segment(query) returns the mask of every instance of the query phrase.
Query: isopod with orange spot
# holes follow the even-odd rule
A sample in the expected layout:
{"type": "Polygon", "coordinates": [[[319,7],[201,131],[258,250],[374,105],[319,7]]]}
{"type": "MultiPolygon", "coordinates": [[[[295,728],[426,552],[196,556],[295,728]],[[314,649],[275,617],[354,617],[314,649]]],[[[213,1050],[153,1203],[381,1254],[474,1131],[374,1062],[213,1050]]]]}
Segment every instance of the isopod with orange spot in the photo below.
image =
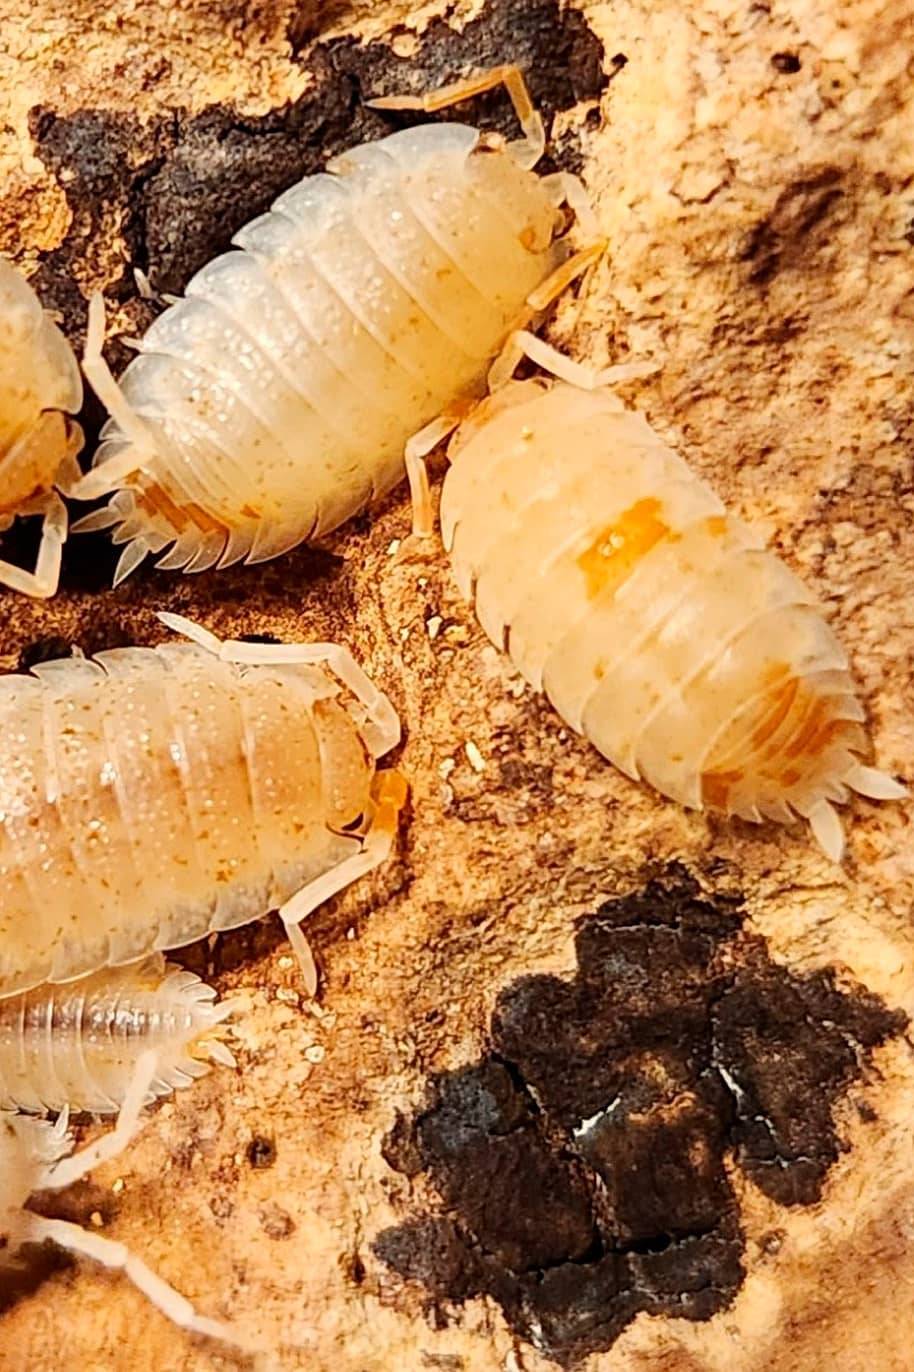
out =
{"type": "Polygon", "coordinates": [[[585,736],[619,769],[688,807],[781,824],[802,817],[829,858],[840,860],[845,838],[835,805],[847,802],[852,791],[877,800],[900,799],[907,791],[893,777],[863,761],[871,749],[847,657],[808,589],[748,526],[727,514],[719,498],[653,430],[642,415],[625,407],[607,386],[587,384],[585,370],[533,338],[521,339],[519,349],[566,378],[509,381],[480,405],[453,436],[441,499],[441,528],[460,590],[473,600],[482,628],[534,688],[543,691],[568,725],[585,736]]]}

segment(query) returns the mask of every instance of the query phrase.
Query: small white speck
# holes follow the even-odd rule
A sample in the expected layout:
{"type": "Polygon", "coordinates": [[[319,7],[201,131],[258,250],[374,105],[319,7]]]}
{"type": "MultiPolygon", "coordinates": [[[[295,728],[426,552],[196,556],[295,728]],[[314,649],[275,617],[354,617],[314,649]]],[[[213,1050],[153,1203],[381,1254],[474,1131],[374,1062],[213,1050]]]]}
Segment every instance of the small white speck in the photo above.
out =
{"type": "Polygon", "coordinates": [[[282,955],[278,960],[278,965],[281,970],[289,970],[295,966],[295,962],[294,958],[288,955],[282,955]]]}
{"type": "Polygon", "coordinates": [[[399,630],[400,639],[405,642],[410,636],[410,630],[409,626],[405,626],[399,630]]]}
{"type": "Polygon", "coordinates": [[[436,614],[429,617],[426,624],[429,640],[434,640],[440,631],[443,620],[441,616],[436,614]]]}
{"type": "Polygon", "coordinates": [[[395,539],[390,542],[387,551],[388,556],[394,556],[399,550],[401,541],[399,539],[395,539]]]}
{"type": "Polygon", "coordinates": [[[456,760],[451,756],[447,757],[439,764],[438,771],[442,779],[446,780],[456,766],[456,760]]]}
{"type": "Polygon", "coordinates": [[[319,1044],[314,1044],[305,1051],[305,1056],[308,1061],[313,1064],[318,1064],[323,1061],[325,1054],[325,1048],[319,1044]]]}
{"type": "Polygon", "coordinates": [[[621,1097],[617,1095],[608,1105],[591,1116],[580,1120],[577,1126],[573,1127],[572,1133],[576,1139],[586,1136],[601,1122],[611,1116],[620,1103],[621,1097]]]}
{"type": "Polygon", "coordinates": [[[113,1183],[111,1189],[114,1194],[119,1194],[123,1192],[125,1188],[125,1182],[123,1178],[117,1178],[113,1183]]]}
{"type": "Polygon", "coordinates": [[[94,1211],[90,1216],[90,1222],[94,1228],[99,1228],[103,1227],[103,1217],[99,1211],[94,1211]]]}
{"type": "Polygon", "coordinates": [[[346,932],[346,937],[347,941],[354,941],[356,937],[356,932],[354,927],[350,927],[346,932]]]}
{"type": "Polygon", "coordinates": [[[299,993],[293,990],[285,988],[279,988],[276,993],[276,1000],[286,1004],[297,1006],[300,1004],[300,997],[299,993]]]}
{"type": "Polygon", "coordinates": [[[417,581],[417,585],[419,589],[425,589],[428,584],[428,578],[424,576],[420,576],[417,581]]]}
{"type": "Polygon", "coordinates": [[[476,772],[480,773],[485,770],[486,763],[484,758],[478,747],[474,741],[471,740],[466,742],[465,747],[466,756],[471,766],[476,772]]]}

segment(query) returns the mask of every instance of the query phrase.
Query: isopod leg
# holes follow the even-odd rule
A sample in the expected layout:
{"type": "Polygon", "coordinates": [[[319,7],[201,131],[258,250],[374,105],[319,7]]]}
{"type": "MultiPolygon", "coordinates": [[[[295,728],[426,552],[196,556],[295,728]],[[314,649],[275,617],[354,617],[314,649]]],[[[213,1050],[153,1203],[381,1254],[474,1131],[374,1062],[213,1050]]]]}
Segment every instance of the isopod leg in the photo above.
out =
{"type": "Polygon", "coordinates": [[[154,1272],[123,1244],[86,1230],[75,1223],[36,1216],[29,1228],[36,1239],[50,1239],[66,1250],[83,1255],[110,1269],[121,1270],[158,1310],[178,1326],[196,1334],[220,1340],[234,1347],[247,1347],[228,1324],[200,1315],[190,1301],[154,1272]]]}
{"type": "Polygon", "coordinates": [[[554,190],[557,203],[565,203],[573,213],[576,221],[583,233],[595,241],[599,238],[599,222],[583,182],[578,176],[567,172],[560,172],[543,179],[543,186],[549,190],[554,190]]]}
{"type": "Polygon", "coordinates": [[[605,239],[599,238],[574,253],[557,267],[538,287],[527,296],[527,303],[533,315],[542,313],[562,294],[573,281],[587,272],[605,254],[607,243],[605,239]]]}
{"type": "Polygon", "coordinates": [[[364,840],[361,850],[330,871],[311,881],[284,904],[279,911],[292,947],[300,965],[308,993],[313,997],[317,989],[317,973],[312,952],[299,926],[303,920],[319,906],[353,882],[385,862],[391,851],[398,825],[398,817],[408,793],[407,783],[399,772],[393,770],[379,773],[374,781],[375,808],[370,829],[364,840]]]}
{"type": "MultiPolygon", "coordinates": [[[[142,448],[150,448],[150,436],[141,418],[135,413],[104,359],[105,315],[104,301],[100,292],[95,292],[89,301],[88,324],[82,368],[97,396],[127,439],[142,448]]],[[[139,466],[136,454],[128,451],[88,473],[69,493],[79,499],[92,499],[111,492],[121,479],[139,466]]]]}
{"type": "Polygon", "coordinates": [[[411,437],[406,444],[404,457],[412,504],[412,537],[418,539],[431,537],[434,530],[434,520],[425,458],[453,431],[459,421],[457,416],[446,414],[437,417],[411,437]]]}
{"type": "Polygon", "coordinates": [[[114,1160],[128,1148],[139,1129],[143,1107],[152,1094],[152,1085],[156,1077],[158,1065],[156,1053],[149,1051],[140,1055],[113,1129],[75,1155],[61,1159],[45,1169],[37,1189],[63,1189],[82,1179],[102,1163],[114,1160]]]}
{"type": "Polygon", "coordinates": [[[523,73],[515,64],[503,64],[418,96],[406,95],[377,98],[366,102],[369,106],[381,109],[411,109],[434,113],[469,99],[504,84],[524,134],[524,138],[509,145],[512,155],[521,167],[531,170],[543,155],[546,143],[542,119],[532,102],[523,73]]]}
{"type": "Polygon", "coordinates": [[[490,391],[495,391],[512,377],[521,360],[526,357],[544,370],[561,380],[585,390],[592,390],[604,386],[609,387],[652,374],[658,369],[657,363],[641,362],[620,364],[598,371],[576,361],[527,330],[516,330],[510,336],[489,371],[488,384],[490,391]]]}
{"type": "Polygon", "coordinates": [[[43,514],[42,534],[34,572],[28,572],[6,561],[0,560],[0,585],[33,597],[45,599],[54,595],[58,587],[62,556],[62,549],[67,536],[68,518],[65,506],[57,492],[52,492],[22,509],[21,514],[43,514]]]}
{"type": "Polygon", "coordinates": [[[223,641],[209,631],[180,615],[163,612],[158,617],[168,627],[211,651],[226,661],[248,666],[305,665],[326,664],[364,708],[367,720],[361,730],[363,739],[373,756],[380,757],[400,742],[400,720],[388,697],[375,686],[347,649],[339,645],[327,643],[303,644],[262,644],[231,640],[223,641]]]}
{"type": "Polygon", "coordinates": [[[216,635],[201,625],[183,615],[164,611],[158,613],[157,617],[166,627],[213,653],[218,656],[222,653],[223,641],[216,635]]]}

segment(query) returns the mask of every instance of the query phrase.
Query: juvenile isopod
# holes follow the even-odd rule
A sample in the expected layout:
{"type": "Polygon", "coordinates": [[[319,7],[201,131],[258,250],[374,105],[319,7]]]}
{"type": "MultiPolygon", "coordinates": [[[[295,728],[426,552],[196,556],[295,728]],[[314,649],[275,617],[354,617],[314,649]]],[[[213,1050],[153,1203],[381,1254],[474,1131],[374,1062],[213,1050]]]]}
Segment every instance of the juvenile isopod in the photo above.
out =
{"type": "MultiPolygon", "coordinates": [[[[784,824],[801,815],[828,856],[838,861],[844,848],[841,821],[833,806],[847,801],[852,790],[875,799],[896,799],[907,793],[893,778],[860,761],[869,745],[846,656],[807,589],[751,529],[727,514],[719,499],[657,435],[641,415],[625,408],[609,390],[536,379],[509,383],[481,404],[451,440],[441,503],[441,530],[461,591],[474,602],[481,627],[535,689],[543,691],[564,720],[633,780],[642,779],[685,806],[784,824]]],[[[579,379],[583,370],[565,360],[555,370],[579,379]]],[[[530,338],[530,354],[545,361],[548,348],[530,338]]]]}
{"type": "Polygon", "coordinates": [[[71,417],[82,405],[82,384],[78,364],[66,340],[41,305],[31,286],[7,260],[0,256],[0,532],[7,530],[18,516],[43,516],[42,536],[34,572],[29,572],[6,561],[0,561],[0,584],[34,597],[49,597],[58,589],[62,548],[67,536],[67,511],[58,491],[66,491],[82,476],[76,458],[83,444],[82,430],[71,417]]]}
{"type": "Polygon", "coordinates": [[[80,530],[109,528],[124,547],[114,580],[121,581],[149,554],[163,554],[157,566],[189,572],[269,559],[329,532],[409,475],[417,532],[432,528],[423,457],[450,430],[470,400],[483,393],[487,371],[513,332],[542,311],[603,250],[601,242],[571,254],[568,205],[590,233],[593,225],[581,183],[569,174],[538,175],[533,169],[546,147],[543,126],[516,67],[502,67],[419,99],[383,99],[376,106],[439,109],[504,82],[511,96],[525,136],[509,144],[461,123],[424,124],[360,146],[329,162],[326,174],[306,177],[233,237],[237,249],[215,258],[189,281],[184,298],[164,311],[148,330],[118,386],[101,357],[104,326],[99,296],[92,303],[84,370],[111,415],[91,471],[75,493],[85,499],[114,493],[108,505],[79,521],[80,530]]]}
{"type": "Polygon", "coordinates": [[[236,1008],[236,1001],[216,1002],[216,993],[191,972],[167,963],[159,952],[135,963],[103,970],[61,985],[46,985],[0,1000],[0,1109],[44,1113],[60,1111],[106,1113],[118,1110],[125,1099],[139,1055],[147,1049],[156,1054],[156,1074],[149,1086],[151,1099],[188,1085],[207,1071],[209,1059],[232,1067],[235,1058],[214,1032],[236,1008]]]}
{"type": "Polygon", "coordinates": [[[73,1140],[67,1129],[67,1112],[62,1112],[54,1126],[34,1116],[0,1111],[0,1272],[16,1262],[24,1245],[52,1241],[60,1247],[93,1260],[110,1269],[121,1270],[150,1301],[176,1324],[193,1332],[237,1346],[246,1346],[233,1329],[224,1322],[199,1315],[193,1305],[119,1242],[66,1220],[47,1218],[26,1206],[33,1193],[65,1189],[88,1175],[96,1166],[119,1157],[130,1145],[140,1128],[143,1104],[159,1074],[155,1053],[145,1050],[135,1062],[133,1074],[114,1129],[72,1157],[73,1140]]]}
{"type": "Polygon", "coordinates": [[[406,786],[397,771],[375,772],[375,761],[399,741],[397,713],[343,648],[333,645],[272,645],[224,642],[178,616],[162,615],[163,621],[197,641],[121,650],[36,665],[31,674],[0,677],[0,997],[81,976],[251,921],[277,907],[311,986],[314,967],[299,923],[321,902],[382,862],[390,851],[406,786]]]}

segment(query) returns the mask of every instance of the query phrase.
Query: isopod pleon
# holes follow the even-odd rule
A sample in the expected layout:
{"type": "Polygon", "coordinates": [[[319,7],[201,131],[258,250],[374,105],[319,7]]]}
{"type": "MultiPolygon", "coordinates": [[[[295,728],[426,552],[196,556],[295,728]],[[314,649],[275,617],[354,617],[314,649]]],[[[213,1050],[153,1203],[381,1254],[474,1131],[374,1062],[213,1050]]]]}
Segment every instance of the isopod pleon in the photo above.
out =
{"type": "Polygon", "coordinates": [[[82,406],[82,384],[77,361],[63,335],[44,310],[30,285],[8,261],[0,256],[0,533],[9,528],[17,516],[43,516],[42,536],[34,572],[29,572],[6,561],[0,561],[0,584],[34,597],[52,597],[59,582],[62,548],[67,536],[67,511],[58,491],[66,491],[82,476],[76,458],[84,442],[80,426],[71,418],[82,406]]]}
{"type": "Polygon", "coordinates": [[[375,689],[347,651],[334,645],[269,645],[225,642],[175,615],[161,618],[198,641],[126,649],[36,665],[31,674],[0,677],[0,997],[81,976],[248,922],[277,907],[312,988],[315,972],[299,923],[317,905],[381,863],[390,851],[406,789],[398,772],[375,770],[375,760],[397,744],[400,724],[388,699],[375,689]]]}
{"type": "Polygon", "coordinates": [[[139,353],[116,384],[101,356],[104,327],[100,297],[92,302],[84,370],[111,415],[91,471],[75,492],[82,499],[114,493],[108,505],[79,521],[79,530],[110,528],[124,548],[114,579],[120,582],[149,554],[162,554],[158,566],[189,572],[269,559],[334,529],[409,474],[416,531],[430,531],[431,515],[422,456],[452,429],[469,399],[482,394],[488,369],[513,330],[539,313],[602,251],[602,243],[571,254],[566,203],[587,220],[586,198],[577,179],[565,173],[540,176],[533,169],[544,151],[545,135],[517,68],[504,67],[419,100],[386,98],[373,104],[438,109],[504,81],[515,104],[525,136],[507,144],[460,123],[424,124],[354,148],[282,194],[268,211],[235,234],[236,249],[214,259],[189,281],[185,298],[164,311],[144,336],[139,353]]]}
{"type": "MultiPolygon", "coordinates": [[[[605,388],[586,390],[562,381],[510,382],[480,405],[451,441],[441,504],[442,531],[460,589],[473,600],[482,627],[535,689],[544,691],[563,719],[632,779],[642,779],[685,806],[782,824],[803,816],[827,855],[838,861],[843,851],[842,824],[834,808],[855,791],[875,799],[896,799],[907,793],[893,778],[860,761],[869,745],[847,658],[808,590],[751,529],[727,514],[719,499],[645,422],[605,388]]],[[[538,359],[547,351],[541,341],[530,340],[538,359]]],[[[580,368],[557,364],[574,376],[580,368]]]]}
{"type": "Polygon", "coordinates": [[[140,1052],[150,1050],[156,1054],[156,1074],[150,1085],[151,1100],[188,1085],[207,1071],[209,1058],[229,1066],[235,1062],[227,1046],[212,1033],[236,1007],[232,1001],[217,1003],[215,991],[190,972],[167,963],[159,952],[139,962],[105,970],[59,985],[45,985],[0,1000],[0,1109],[45,1113],[65,1110],[101,1114],[116,1111],[123,1104],[140,1052]]]}
{"type": "Polygon", "coordinates": [[[192,1304],[126,1248],[124,1244],[66,1220],[48,1218],[25,1206],[34,1193],[67,1188],[88,1175],[94,1168],[121,1155],[139,1132],[143,1105],[160,1073],[154,1052],[145,1051],[138,1058],[114,1129],[72,1157],[73,1139],[67,1131],[67,1112],[62,1113],[54,1126],[34,1116],[0,1111],[0,1271],[15,1262],[24,1245],[51,1241],[69,1251],[91,1259],[108,1268],[122,1271],[171,1321],[191,1331],[239,1347],[247,1346],[232,1328],[224,1322],[199,1315],[192,1304]]]}

